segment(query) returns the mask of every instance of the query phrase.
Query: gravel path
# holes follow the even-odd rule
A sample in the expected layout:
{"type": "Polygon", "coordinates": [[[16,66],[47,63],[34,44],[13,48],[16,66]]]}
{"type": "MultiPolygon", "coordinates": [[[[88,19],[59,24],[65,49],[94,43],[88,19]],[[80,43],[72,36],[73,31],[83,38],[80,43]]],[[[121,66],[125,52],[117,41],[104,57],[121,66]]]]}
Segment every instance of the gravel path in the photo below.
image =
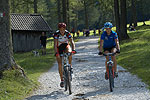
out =
{"type": "Polygon", "coordinates": [[[134,75],[132,75],[123,68],[119,66],[118,65],[119,76],[115,81],[115,85],[114,92],[110,92],[109,87],[109,82],[104,78],[105,68],[104,64],[105,60],[105,58],[97,55],[98,51],[98,37],[94,37],[90,36],[92,37],[82,37],[79,42],[76,43],[76,49],[78,53],[77,54],[73,56],[73,62],[74,72],[72,84],[73,93],[72,95],[68,95],[68,91],[64,93],[64,88],[60,88],[59,84],[60,82],[58,71],[57,63],[55,63],[53,67],[46,73],[44,73],[39,79],[40,84],[41,82],[41,87],[36,91],[34,93],[31,97],[26,98],[25,100],[150,100],[150,91],[146,88],[147,86],[139,79],[134,75]]]}

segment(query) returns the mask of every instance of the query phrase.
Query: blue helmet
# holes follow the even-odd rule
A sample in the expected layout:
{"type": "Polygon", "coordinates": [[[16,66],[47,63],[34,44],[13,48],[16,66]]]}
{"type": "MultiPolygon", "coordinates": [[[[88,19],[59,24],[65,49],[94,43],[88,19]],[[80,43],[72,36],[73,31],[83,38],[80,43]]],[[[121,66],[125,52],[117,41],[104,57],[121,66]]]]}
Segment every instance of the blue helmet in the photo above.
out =
{"type": "Polygon", "coordinates": [[[107,21],[104,25],[104,29],[107,28],[112,28],[113,27],[112,23],[108,22],[107,21]]]}

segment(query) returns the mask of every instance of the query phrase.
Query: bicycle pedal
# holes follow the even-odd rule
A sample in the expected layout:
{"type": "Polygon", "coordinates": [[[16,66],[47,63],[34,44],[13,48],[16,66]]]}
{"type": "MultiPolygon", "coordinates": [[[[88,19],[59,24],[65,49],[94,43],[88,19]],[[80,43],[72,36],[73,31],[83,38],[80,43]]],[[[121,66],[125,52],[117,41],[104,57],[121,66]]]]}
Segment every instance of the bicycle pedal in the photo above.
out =
{"type": "Polygon", "coordinates": [[[114,73],[114,77],[117,78],[118,77],[118,73],[116,73],[118,72],[114,73]]]}
{"type": "Polygon", "coordinates": [[[73,73],[73,68],[70,68],[70,71],[72,75],[73,73]]]}

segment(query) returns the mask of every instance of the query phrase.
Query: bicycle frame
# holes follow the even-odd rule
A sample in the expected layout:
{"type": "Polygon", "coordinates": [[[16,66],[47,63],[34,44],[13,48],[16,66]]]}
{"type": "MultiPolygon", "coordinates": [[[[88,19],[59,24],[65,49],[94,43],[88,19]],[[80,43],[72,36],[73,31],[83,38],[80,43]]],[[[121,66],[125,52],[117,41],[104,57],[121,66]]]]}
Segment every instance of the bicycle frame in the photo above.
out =
{"type": "Polygon", "coordinates": [[[65,90],[66,92],[69,87],[69,94],[73,93],[71,91],[71,75],[70,71],[71,69],[71,65],[69,64],[68,57],[72,54],[70,53],[64,53],[60,55],[62,57],[63,63],[63,76],[65,83],[65,90]]]}
{"type": "Polygon", "coordinates": [[[109,53],[105,54],[102,55],[106,56],[109,56],[109,60],[107,62],[107,69],[106,70],[108,74],[108,79],[109,77],[109,70],[110,68],[113,72],[113,78],[114,76],[114,70],[113,61],[111,60],[111,56],[113,56],[117,53],[109,53]]]}
{"type": "Polygon", "coordinates": [[[113,56],[117,53],[109,53],[105,54],[102,55],[106,56],[109,56],[109,59],[107,63],[107,69],[106,67],[107,74],[109,81],[110,86],[110,90],[112,93],[114,86],[114,70],[113,61],[111,60],[111,56],[113,56]]]}
{"type": "Polygon", "coordinates": [[[64,68],[67,66],[70,66],[68,59],[68,57],[72,54],[70,53],[64,53],[60,55],[62,58],[63,63],[62,61],[64,68]]]}
{"type": "Polygon", "coordinates": [[[113,61],[111,60],[111,56],[109,56],[109,61],[107,63],[107,67],[108,79],[109,77],[109,70],[112,70],[113,76],[114,79],[114,70],[113,61]]]}

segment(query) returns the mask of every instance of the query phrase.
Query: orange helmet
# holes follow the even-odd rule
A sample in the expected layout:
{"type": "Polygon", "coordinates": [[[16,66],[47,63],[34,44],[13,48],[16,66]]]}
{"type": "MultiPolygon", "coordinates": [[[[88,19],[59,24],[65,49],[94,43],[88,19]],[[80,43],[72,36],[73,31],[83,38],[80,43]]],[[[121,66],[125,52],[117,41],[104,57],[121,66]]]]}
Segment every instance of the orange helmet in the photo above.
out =
{"type": "Polygon", "coordinates": [[[58,26],[58,28],[62,28],[60,27],[66,28],[66,24],[64,23],[59,23],[58,26]]]}

